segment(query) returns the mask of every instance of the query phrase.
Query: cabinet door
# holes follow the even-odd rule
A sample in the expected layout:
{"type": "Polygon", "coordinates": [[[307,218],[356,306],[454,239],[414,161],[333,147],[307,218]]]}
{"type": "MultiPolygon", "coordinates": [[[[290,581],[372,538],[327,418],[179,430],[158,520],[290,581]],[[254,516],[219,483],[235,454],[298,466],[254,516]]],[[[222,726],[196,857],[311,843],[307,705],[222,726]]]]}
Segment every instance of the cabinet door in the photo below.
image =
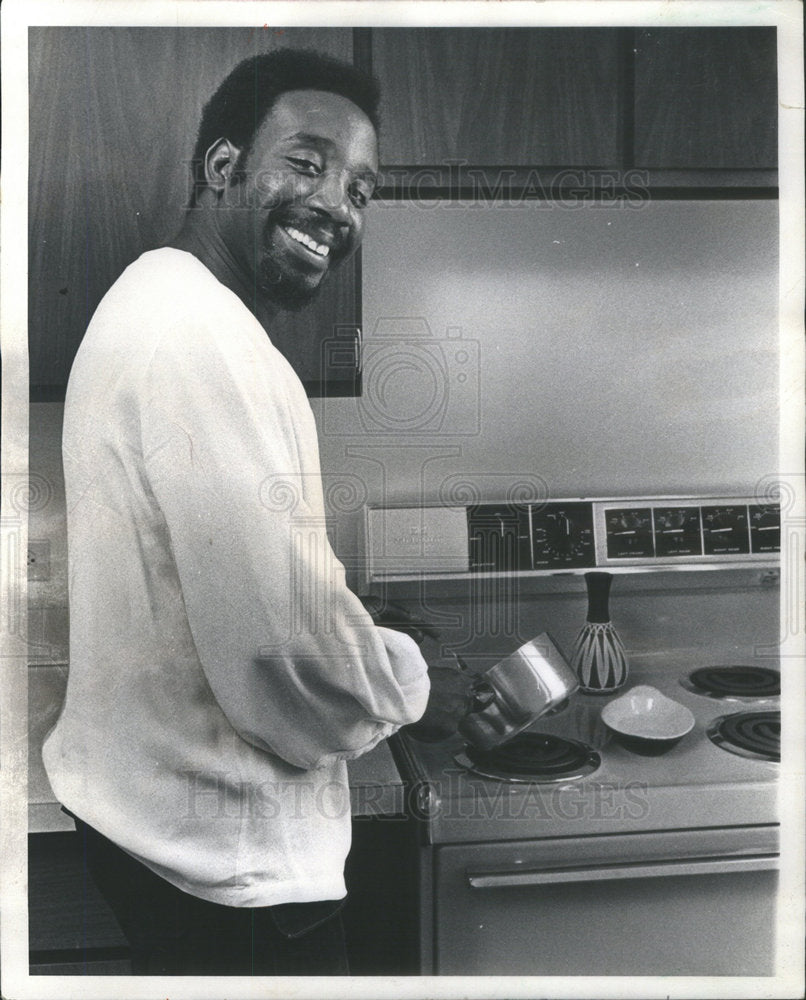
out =
{"type": "Polygon", "coordinates": [[[384,165],[439,166],[456,159],[477,166],[614,166],[618,160],[618,50],[619,32],[615,29],[455,29],[392,29],[372,30],[372,65],[382,85],[381,161],[384,165]]]}
{"type": "MultiPolygon", "coordinates": [[[[776,898],[778,885],[777,859],[766,845],[765,827],[682,833],[646,833],[457,845],[438,847],[434,867],[435,975],[650,976],[770,976],[773,972],[776,898]],[[698,855],[692,849],[708,844],[711,849],[698,855]],[[735,851],[722,848],[726,843],[735,844],[735,851]]],[[[558,815],[560,798],[544,790],[521,799],[533,816],[558,815]]],[[[594,808],[595,790],[589,786],[585,799],[588,816],[594,808]]],[[[500,825],[515,814],[505,807],[498,813],[500,825]]],[[[464,803],[468,817],[473,811],[469,797],[464,803]]]]}
{"type": "Polygon", "coordinates": [[[343,263],[339,270],[329,277],[315,301],[299,313],[279,313],[273,321],[270,333],[272,341],[291,363],[310,396],[352,396],[361,394],[360,358],[361,353],[360,304],[360,261],[355,257],[343,263]]]}
{"type": "Polygon", "coordinates": [[[777,164],[777,120],[776,35],[773,27],[733,27],[725,28],[674,28],[648,29],[637,32],[635,75],[635,166],[649,168],[775,168],[777,164]]]}
{"type": "MultiPolygon", "coordinates": [[[[125,267],[143,252],[167,242],[180,225],[190,190],[189,164],[203,105],[228,73],[242,58],[283,45],[315,48],[347,60],[352,58],[352,33],[349,29],[93,28],[30,28],[29,321],[31,380],[36,398],[56,397],[64,386],[76,350],[97,303],[125,267]]],[[[327,332],[335,302],[339,324],[356,324],[355,270],[345,268],[334,280],[322,302],[282,323],[298,335],[283,334],[283,343],[310,350],[320,332],[327,332]]],[[[306,369],[296,354],[289,360],[306,369]]]]}

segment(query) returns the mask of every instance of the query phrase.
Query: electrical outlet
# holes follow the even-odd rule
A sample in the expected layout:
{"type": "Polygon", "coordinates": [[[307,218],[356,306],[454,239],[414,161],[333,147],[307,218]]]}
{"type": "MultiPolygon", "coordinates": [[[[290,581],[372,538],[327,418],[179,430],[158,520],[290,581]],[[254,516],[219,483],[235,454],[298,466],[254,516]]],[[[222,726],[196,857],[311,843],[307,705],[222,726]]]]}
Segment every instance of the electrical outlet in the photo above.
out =
{"type": "Polygon", "coordinates": [[[29,581],[46,581],[50,579],[50,542],[46,540],[29,540],[27,552],[27,572],[29,581]]]}

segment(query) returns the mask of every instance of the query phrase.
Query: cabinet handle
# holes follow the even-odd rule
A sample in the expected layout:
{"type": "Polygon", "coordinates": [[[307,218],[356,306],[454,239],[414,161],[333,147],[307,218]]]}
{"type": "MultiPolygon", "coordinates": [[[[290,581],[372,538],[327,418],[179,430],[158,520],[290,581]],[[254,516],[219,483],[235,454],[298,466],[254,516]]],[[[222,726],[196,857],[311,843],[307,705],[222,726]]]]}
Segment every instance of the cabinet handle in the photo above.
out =
{"type": "Polygon", "coordinates": [[[362,375],[363,359],[363,353],[362,332],[361,327],[356,326],[354,336],[354,347],[355,371],[356,375],[362,375]]]}
{"type": "Polygon", "coordinates": [[[563,868],[534,871],[467,871],[466,875],[469,886],[476,889],[483,889],[572,883],[669,876],[716,874],[729,874],[735,872],[774,870],[778,868],[778,854],[764,854],[747,856],[706,859],[689,859],[681,861],[663,861],[650,864],[636,863],[620,863],[608,866],[563,868]]]}

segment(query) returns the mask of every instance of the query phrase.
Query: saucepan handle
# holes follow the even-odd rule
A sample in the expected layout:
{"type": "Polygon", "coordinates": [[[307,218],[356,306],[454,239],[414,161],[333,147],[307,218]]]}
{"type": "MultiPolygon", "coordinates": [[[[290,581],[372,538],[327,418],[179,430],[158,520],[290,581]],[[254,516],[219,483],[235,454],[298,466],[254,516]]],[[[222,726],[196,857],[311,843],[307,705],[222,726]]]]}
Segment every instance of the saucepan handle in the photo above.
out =
{"type": "Polygon", "coordinates": [[[485,709],[492,704],[496,697],[495,691],[490,684],[484,681],[477,681],[472,690],[472,696],[473,700],[470,709],[471,712],[477,712],[485,709]]]}

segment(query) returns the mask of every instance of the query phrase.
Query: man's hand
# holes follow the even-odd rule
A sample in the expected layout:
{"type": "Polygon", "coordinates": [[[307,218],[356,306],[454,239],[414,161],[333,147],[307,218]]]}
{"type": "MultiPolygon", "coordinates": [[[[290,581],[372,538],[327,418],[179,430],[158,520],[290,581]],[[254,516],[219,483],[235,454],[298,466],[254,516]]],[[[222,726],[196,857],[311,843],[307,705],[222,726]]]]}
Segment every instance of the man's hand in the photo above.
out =
{"type": "Polygon", "coordinates": [[[466,670],[462,662],[455,654],[443,648],[437,631],[427,623],[412,618],[406,610],[396,605],[384,604],[379,598],[361,597],[366,609],[383,631],[390,629],[405,633],[416,640],[428,665],[430,692],[426,709],[420,720],[405,727],[405,732],[424,742],[436,742],[449,738],[457,732],[459,721],[469,710],[473,702],[473,686],[477,676],[466,670]]]}
{"type": "Polygon", "coordinates": [[[427,706],[423,715],[419,721],[406,727],[405,731],[417,739],[426,742],[434,742],[443,740],[455,735],[460,720],[469,710],[473,701],[473,686],[476,679],[475,675],[460,668],[458,664],[453,666],[432,664],[430,657],[426,656],[429,667],[428,671],[431,687],[427,706]]]}

